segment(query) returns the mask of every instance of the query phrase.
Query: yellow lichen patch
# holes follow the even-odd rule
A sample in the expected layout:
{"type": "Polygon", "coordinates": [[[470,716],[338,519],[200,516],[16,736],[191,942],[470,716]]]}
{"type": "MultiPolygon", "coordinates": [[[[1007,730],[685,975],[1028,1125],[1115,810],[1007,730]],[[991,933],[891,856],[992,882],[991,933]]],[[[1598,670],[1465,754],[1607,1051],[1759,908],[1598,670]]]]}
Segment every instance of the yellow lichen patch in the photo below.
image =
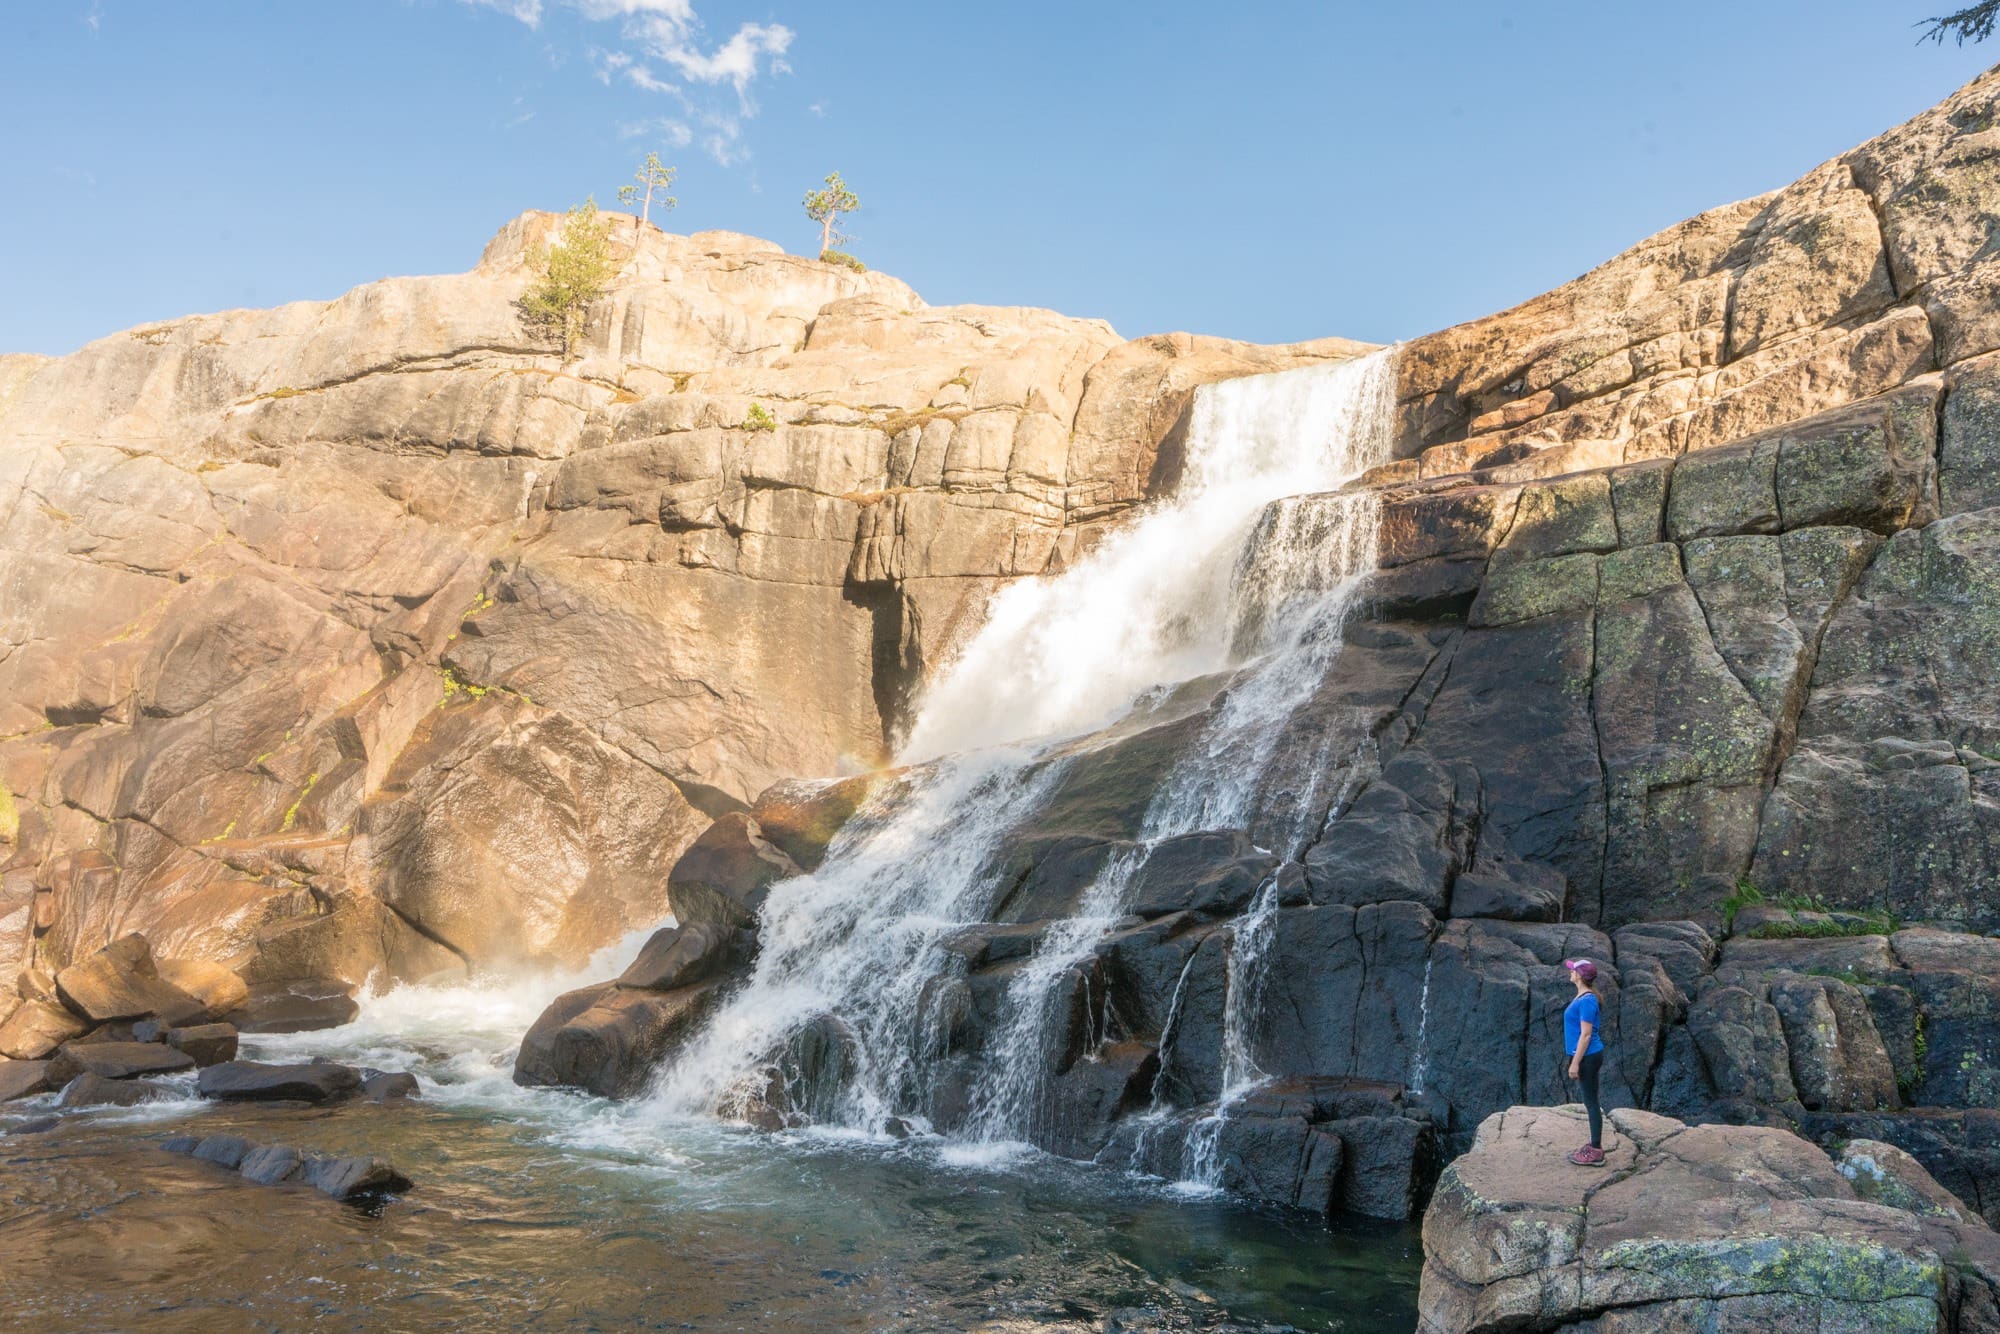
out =
{"type": "Polygon", "coordinates": [[[298,798],[286,811],[281,824],[280,833],[289,832],[294,826],[300,809],[304,802],[311,794],[321,776],[315,770],[308,778],[298,798]]]}
{"type": "Polygon", "coordinates": [[[19,815],[13,795],[6,787],[0,785],[0,842],[13,843],[17,841],[19,829],[19,815]]]}

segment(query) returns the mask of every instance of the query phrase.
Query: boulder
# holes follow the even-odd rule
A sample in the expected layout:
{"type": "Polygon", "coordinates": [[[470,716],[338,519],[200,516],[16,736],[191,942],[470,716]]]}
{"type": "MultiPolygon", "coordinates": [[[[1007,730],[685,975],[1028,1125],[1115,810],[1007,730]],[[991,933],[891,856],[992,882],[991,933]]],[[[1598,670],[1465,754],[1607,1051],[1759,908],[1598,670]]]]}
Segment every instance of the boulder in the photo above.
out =
{"type": "Polygon", "coordinates": [[[1565,1160],[1586,1131],[1580,1108],[1513,1107],[1484,1120],[1469,1152],[1445,1168],[1425,1218],[1419,1328],[1422,1334],[1469,1334],[1474,1330],[1614,1328],[1641,1331],[1700,1329],[1726,1334],[1786,1328],[1943,1331],[1982,1308],[2000,1279],[2000,1239],[1980,1223],[1916,1214],[1861,1199],[1847,1176],[1815,1146],[1785,1131],[1759,1127],[1695,1126],[1633,1110],[1611,1111],[1605,1167],[1576,1167],[1565,1160]]]}
{"type": "Polygon", "coordinates": [[[799,867],[779,849],[762,838],[758,824],[749,815],[739,812],[723,815],[686,848],[668,876],[668,896],[676,921],[683,926],[714,924],[730,928],[755,928],[764,899],[773,883],[801,873],[799,867]]]}
{"type": "Polygon", "coordinates": [[[1853,1185],[1859,1197],[1915,1214],[1964,1221],[1977,1217],[1973,1210],[1935,1180],[1914,1157],[1892,1144],[1866,1139],[1847,1140],[1841,1147],[1835,1166],[1853,1185]]]}
{"type": "Polygon", "coordinates": [[[86,959],[56,973],[55,984],[59,997],[70,1010],[94,1023],[151,1016],[174,1024],[195,1020],[207,1014],[204,1003],[160,977],[145,937],[135,933],[122,937],[86,959]]]}
{"type": "Polygon", "coordinates": [[[47,1074],[50,1063],[44,1060],[0,1060],[0,1104],[46,1091],[52,1086],[47,1074]]]}
{"type": "Polygon", "coordinates": [[[63,1086],[57,1106],[68,1109],[102,1106],[133,1106],[155,1101],[167,1100],[182,1096],[176,1089],[143,1079],[110,1079],[87,1072],[76,1075],[63,1086]]]}
{"type": "Polygon", "coordinates": [[[59,1129],[64,1119],[55,1113],[32,1117],[10,1128],[4,1133],[10,1136],[19,1135],[23,1136],[47,1133],[59,1129]]]}
{"type": "Polygon", "coordinates": [[[46,1058],[65,1043],[88,1032],[91,1024],[62,1006],[39,1000],[25,1000],[0,1026],[0,1055],[14,1060],[34,1060],[46,1058]]]}
{"type": "Polygon", "coordinates": [[[651,936],[631,965],[617,979],[618,985],[636,989],[665,991],[703,981],[721,969],[727,961],[734,937],[734,928],[713,921],[665,928],[651,936]]]}
{"type": "Polygon", "coordinates": [[[163,1039],[166,1045],[191,1057],[197,1066],[205,1067],[235,1060],[239,1044],[238,1031],[230,1024],[216,1023],[189,1027],[170,1028],[164,1032],[163,1039]]]}
{"type": "Polygon", "coordinates": [[[203,1098],[234,1101],[267,1101],[282,1100],[325,1103],[349,1096],[361,1087],[361,1074],[354,1068],[334,1063],[272,1064],[238,1060],[208,1067],[199,1073],[196,1092],[203,1098]]]}
{"type": "Polygon", "coordinates": [[[88,1073],[104,1079],[128,1079],[140,1076],[170,1074],[195,1068],[195,1061],[191,1056],[160,1043],[142,1042],[111,1042],[93,1043],[73,1042],[65,1045],[49,1063],[48,1079],[55,1084],[66,1084],[81,1074],[88,1073]]]}
{"type": "Polygon", "coordinates": [[[210,1015],[221,1016],[241,1008],[249,999],[249,988],[240,975],[224,965],[207,960],[162,958],[155,961],[158,974],[162,980],[200,1001],[210,1015]]]}
{"type": "Polygon", "coordinates": [[[251,990],[243,1004],[222,1017],[242,1033],[289,1033],[338,1027],[354,1020],[360,1009],[344,985],[329,978],[263,986],[251,990]]]}
{"type": "Polygon", "coordinates": [[[720,998],[720,978],[667,992],[626,989],[612,982],[559,996],[523,1038],[515,1063],[514,1080],[520,1085],[577,1087],[607,1097],[628,1097],[644,1089],[659,1062],[690,1034],[720,998]]]}
{"type": "Polygon", "coordinates": [[[364,1072],[361,1088],[362,1095],[371,1101],[381,1103],[404,1100],[419,1097],[421,1093],[420,1086],[415,1076],[406,1072],[364,1072]]]}
{"type": "Polygon", "coordinates": [[[893,779],[901,771],[885,771],[832,781],[790,780],[773,785],[760,795],[750,812],[764,838],[806,872],[819,869],[835,836],[884,782],[893,779]]]}

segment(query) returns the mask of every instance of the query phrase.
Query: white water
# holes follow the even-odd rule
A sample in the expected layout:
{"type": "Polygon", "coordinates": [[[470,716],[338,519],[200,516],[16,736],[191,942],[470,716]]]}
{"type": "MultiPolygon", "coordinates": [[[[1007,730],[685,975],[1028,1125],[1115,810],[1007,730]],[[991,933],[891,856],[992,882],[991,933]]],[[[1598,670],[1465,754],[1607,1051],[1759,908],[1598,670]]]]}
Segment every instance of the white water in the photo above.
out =
{"type": "MultiPolygon", "coordinates": [[[[927,693],[902,751],[905,763],[1007,743],[1077,736],[1117,719],[1148,688],[1222,669],[1257,646],[1237,644],[1245,619],[1273,608],[1262,576],[1244,585],[1238,562],[1272,501],[1334,489],[1385,456],[1394,382],[1394,354],[1381,353],[1355,361],[1205,385],[1196,394],[1182,479],[1173,496],[1107,537],[1061,575],[1016,582],[994,598],[985,623],[927,693]]],[[[1308,554],[1297,542],[1285,544],[1296,559],[1308,554]]],[[[1298,586],[1273,570],[1279,584],[1298,586]]]]}

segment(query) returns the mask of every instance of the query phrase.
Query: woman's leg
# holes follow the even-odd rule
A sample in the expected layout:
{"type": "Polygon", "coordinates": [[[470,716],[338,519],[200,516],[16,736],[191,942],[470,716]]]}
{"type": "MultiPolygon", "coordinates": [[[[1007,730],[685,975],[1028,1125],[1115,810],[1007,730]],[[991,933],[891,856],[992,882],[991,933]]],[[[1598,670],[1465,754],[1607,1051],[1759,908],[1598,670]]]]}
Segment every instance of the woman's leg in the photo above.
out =
{"type": "Polygon", "coordinates": [[[1601,1069],[1604,1053],[1600,1051],[1585,1055],[1580,1062],[1579,1080],[1588,1117],[1591,1147],[1602,1149],[1602,1115],[1599,1090],[1601,1069]]]}

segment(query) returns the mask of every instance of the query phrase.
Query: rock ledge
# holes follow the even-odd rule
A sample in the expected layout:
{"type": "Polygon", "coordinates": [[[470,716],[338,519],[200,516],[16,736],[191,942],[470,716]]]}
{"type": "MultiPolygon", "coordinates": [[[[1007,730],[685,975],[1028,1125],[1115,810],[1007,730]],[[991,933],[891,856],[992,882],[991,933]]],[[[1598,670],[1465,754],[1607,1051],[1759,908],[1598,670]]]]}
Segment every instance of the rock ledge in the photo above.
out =
{"type": "MultiPolygon", "coordinates": [[[[1922,1215],[1884,1203],[1892,1191],[1864,1198],[1841,1167],[1811,1144],[1785,1131],[1761,1127],[1695,1126],[1637,1110],[1612,1111],[1605,1168],[1572,1167],[1564,1156],[1586,1137],[1580,1109],[1515,1107],[1486,1118],[1470,1151],[1446,1168],[1425,1219],[1420,1334],[1463,1334],[1497,1330],[1637,1334],[1673,1330],[1735,1331],[1806,1330],[1944,1331],[2000,1328],[2000,1239],[1964,1209],[1937,1209],[1922,1215]]],[[[1903,1198],[1948,1199],[1912,1160],[1899,1157],[1870,1167],[1908,1177],[1903,1198]]]]}

